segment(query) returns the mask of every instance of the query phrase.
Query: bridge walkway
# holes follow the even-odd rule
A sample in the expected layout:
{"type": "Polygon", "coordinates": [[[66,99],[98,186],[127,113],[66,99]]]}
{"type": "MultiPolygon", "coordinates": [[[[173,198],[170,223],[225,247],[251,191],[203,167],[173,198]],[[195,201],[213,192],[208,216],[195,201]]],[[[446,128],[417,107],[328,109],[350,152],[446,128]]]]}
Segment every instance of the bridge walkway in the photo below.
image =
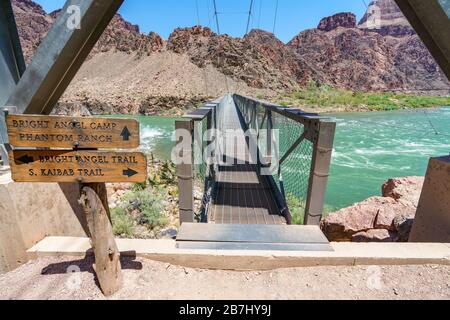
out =
{"type": "Polygon", "coordinates": [[[286,224],[286,220],[281,214],[266,176],[261,175],[256,159],[253,159],[249,149],[248,140],[245,135],[244,128],[244,121],[231,96],[223,108],[218,125],[224,134],[219,148],[220,158],[227,164],[219,165],[216,179],[217,189],[212,201],[208,222],[219,224],[254,224],[277,225],[286,224]]]}

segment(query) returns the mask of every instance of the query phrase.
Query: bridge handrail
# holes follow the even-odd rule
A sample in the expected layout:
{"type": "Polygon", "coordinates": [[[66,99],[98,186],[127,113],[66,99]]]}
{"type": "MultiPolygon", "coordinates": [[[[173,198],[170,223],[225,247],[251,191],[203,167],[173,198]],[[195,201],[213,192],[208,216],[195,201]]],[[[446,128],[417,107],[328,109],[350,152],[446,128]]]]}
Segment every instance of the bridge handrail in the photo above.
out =
{"type": "MultiPolygon", "coordinates": [[[[269,149],[269,153],[266,157],[273,158],[273,147],[280,149],[280,146],[274,145],[272,132],[276,125],[273,118],[275,114],[288,119],[301,126],[302,130],[297,139],[292,141],[292,145],[286,148],[284,155],[278,155],[278,169],[275,186],[278,188],[277,193],[281,193],[283,197],[280,202],[280,206],[286,206],[285,211],[287,218],[291,216],[289,205],[288,196],[286,192],[282,174],[284,163],[287,159],[292,158],[293,153],[308,142],[311,146],[309,174],[306,193],[304,218],[304,224],[318,225],[323,215],[325,194],[327,185],[331,161],[336,123],[327,118],[315,113],[309,113],[299,109],[281,106],[272,103],[243,96],[235,93],[233,97],[238,107],[248,123],[249,126],[254,128],[258,131],[263,129],[264,124],[266,125],[267,135],[267,149],[269,149]],[[257,118],[258,111],[257,111],[258,106],[263,109],[264,116],[260,124],[257,118]]],[[[303,164],[302,166],[305,171],[307,166],[303,164]]]]}

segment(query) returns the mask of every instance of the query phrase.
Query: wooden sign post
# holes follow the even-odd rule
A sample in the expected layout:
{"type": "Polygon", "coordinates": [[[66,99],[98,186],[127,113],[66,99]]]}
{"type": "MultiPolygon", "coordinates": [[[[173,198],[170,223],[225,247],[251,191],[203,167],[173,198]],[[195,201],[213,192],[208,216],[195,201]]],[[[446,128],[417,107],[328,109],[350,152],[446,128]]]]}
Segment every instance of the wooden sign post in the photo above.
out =
{"type": "Polygon", "coordinates": [[[6,119],[9,141],[15,149],[9,153],[9,157],[13,181],[19,182],[35,182],[46,183],[79,182],[81,191],[80,202],[84,208],[95,258],[95,270],[103,293],[109,297],[120,289],[122,281],[119,251],[114,238],[105,182],[144,182],[147,178],[147,160],[144,154],[137,152],[118,152],[113,149],[135,149],[140,145],[139,124],[136,120],[119,119],[59,117],[53,116],[8,115],[6,119]],[[98,152],[98,148],[108,149],[98,152]],[[46,148],[39,151],[35,148],[46,148]]]}

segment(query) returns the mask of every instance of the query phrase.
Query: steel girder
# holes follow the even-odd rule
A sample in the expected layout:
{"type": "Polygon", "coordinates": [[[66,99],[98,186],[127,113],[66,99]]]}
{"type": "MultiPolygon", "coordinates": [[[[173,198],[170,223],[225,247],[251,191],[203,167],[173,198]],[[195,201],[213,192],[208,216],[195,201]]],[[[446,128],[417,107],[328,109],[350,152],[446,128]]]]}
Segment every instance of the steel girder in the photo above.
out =
{"type": "Polygon", "coordinates": [[[26,70],[7,102],[8,105],[17,107],[18,113],[33,114],[50,114],[57,102],[68,86],[123,2],[123,0],[68,0],[47,35],[43,40],[36,53],[31,63],[26,70]],[[73,24],[79,17],[79,28],[75,28],[73,24]]]}
{"type": "Polygon", "coordinates": [[[10,0],[0,0],[0,153],[6,164],[7,164],[7,151],[4,146],[4,145],[8,140],[4,118],[3,108],[7,100],[15,88],[20,78],[25,70],[25,64],[13,12],[10,0]]]}

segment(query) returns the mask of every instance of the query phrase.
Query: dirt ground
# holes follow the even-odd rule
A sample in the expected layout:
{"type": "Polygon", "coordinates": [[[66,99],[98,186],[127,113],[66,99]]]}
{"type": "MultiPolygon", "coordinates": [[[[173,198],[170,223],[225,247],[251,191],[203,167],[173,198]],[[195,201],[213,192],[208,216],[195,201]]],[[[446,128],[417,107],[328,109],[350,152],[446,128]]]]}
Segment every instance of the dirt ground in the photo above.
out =
{"type": "MultiPolygon", "coordinates": [[[[221,299],[225,300],[238,299],[367,299],[443,299],[450,300],[450,266],[435,266],[431,265],[417,266],[322,267],[291,269],[282,269],[273,271],[257,272],[216,271],[185,268],[157,262],[137,259],[138,260],[122,260],[123,267],[124,283],[123,289],[110,299],[144,299],[156,300],[179,299],[221,299]]],[[[44,258],[30,262],[15,271],[0,276],[0,299],[59,299],[104,299],[97,285],[93,271],[91,258],[80,260],[76,258],[66,257],[64,258],[44,258]]]]}

